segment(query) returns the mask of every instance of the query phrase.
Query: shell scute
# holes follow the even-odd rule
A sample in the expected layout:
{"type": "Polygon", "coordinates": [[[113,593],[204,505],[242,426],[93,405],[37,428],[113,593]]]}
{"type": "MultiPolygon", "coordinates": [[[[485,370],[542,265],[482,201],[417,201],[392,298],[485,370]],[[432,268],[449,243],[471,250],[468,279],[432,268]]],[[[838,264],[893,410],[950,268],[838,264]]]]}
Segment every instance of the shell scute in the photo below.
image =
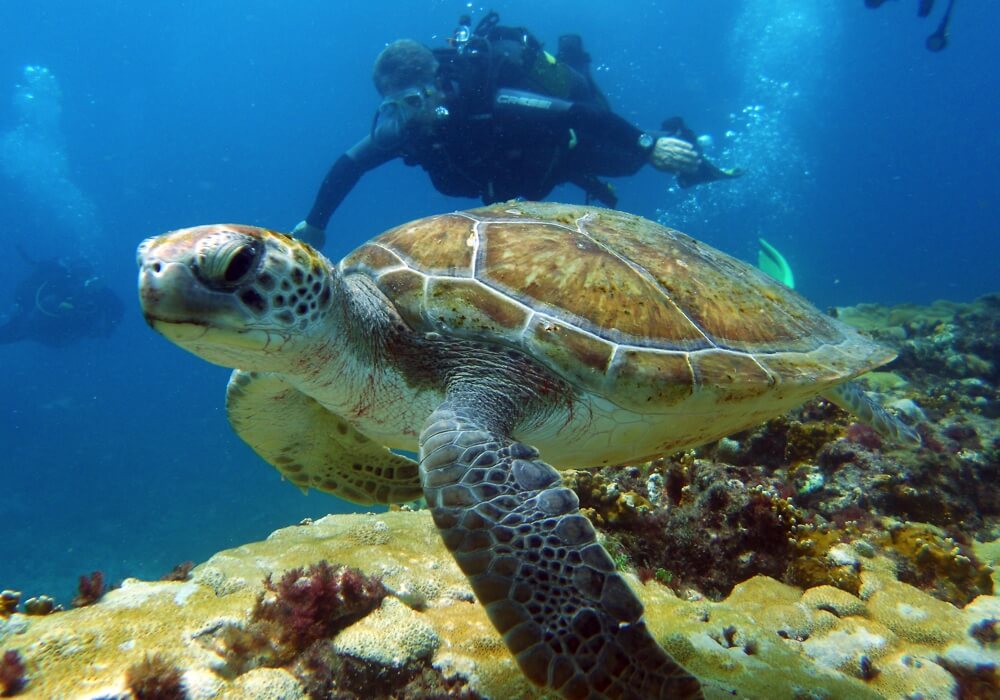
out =
{"type": "Polygon", "coordinates": [[[676,352],[661,352],[632,348],[620,348],[613,362],[607,378],[608,392],[617,397],[616,403],[627,407],[641,409],[651,406],[668,407],[679,403],[690,397],[695,389],[694,376],[686,353],[676,352]]]}
{"type": "Polygon", "coordinates": [[[376,283],[379,288],[394,304],[404,321],[414,329],[421,326],[425,323],[421,315],[423,304],[426,276],[410,268],[399,268],[390,270],[379,275],[376,279],[376,283]]]}
{"type": "Polygon", "coordinates": [[[798,351],[811,349],[823,342],[839,342],[843,337],[836,325],[825,321],[811,306],[792,291],[780,287],[763,273],[675,230],[649,224],[620,213],[601,214],[583,221],[583,229],[596,240],[614,249],[630,260],[639,261],[655,282],[660,293],[668,297],[707,336],[720,346],[749,351],[769,347],[780,347],[798,351]]]}
{"type": "Polygon", "coordinates": [[[475,232],[473,223],[468,217],[458,214],[446,214],[419,220],[396,227],[381,235],[377,241],[400,255],[408,262],[432,274],[442,274],[460,276],[472,276],[472,263],[475,247],[475,232]]]}
{"type": "Polygon", "coordinates": [[[704,336],[637,266],[608,247],[600,244],[578,230],[544,223],[490,222],[485,228],[480,250],[479,274],[485,282],[526,303],[577,324],[588,331],[609,340],[643,345],[657,342],[687,349],[695,349],[709,345],[704,336]]]}
{"type": "Polygon", "coordinates": [[[344,258],[340,264],[340,268],[343,273],[352,272],[363,270],[367,271],[382,270],[403,265],[401,258],[381,245],[370,243],[366,243],[357,248],[344,258]]]}
{"type": "Polygon", "coordinates": [[[750,355],[722,350],[710,350],[691,354],[691,362],[697,385],[715,392],[720,402],[744,401],[757,398],[767,393],[775,382],[775,378],[750,355]]]}
{"type": "Polygon", "coordinates": [[[830,384],[859,373],[859,366],[877,367],[894,359],[896,355],[892,350],[877,345],[859,335],[847,339],[836,347],[820,347],[808,352],[796,352],[786,351],[757,356],[758,360],[783,382],[802,384],[830,384]]]}
{"type": "Polygon", "coordinates": [[[607,341],[546,315],[536,314],[532,319],[524,335],[524,347],[534,356],[545,357],[558,369],[563,376],[570,378],[590,389],[600,390],[614,354],[615,346],[607,341]]]}
{"type": "Polygon", "coordinates": [[[433,277],[429,279],[425,301],[425,313],[429,319],[453,329],[504,336],[516,334],[526,325],[530,310],[500,293],[485,286],[473,279],[460,279],[444,277],[433,277]]]}

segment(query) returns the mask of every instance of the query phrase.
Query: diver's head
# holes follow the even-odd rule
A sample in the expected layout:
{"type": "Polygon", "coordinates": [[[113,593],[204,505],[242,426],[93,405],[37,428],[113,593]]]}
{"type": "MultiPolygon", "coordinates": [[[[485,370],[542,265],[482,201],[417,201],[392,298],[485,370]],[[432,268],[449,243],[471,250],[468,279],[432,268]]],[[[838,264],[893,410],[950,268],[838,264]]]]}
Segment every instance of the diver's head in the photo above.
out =
{"type": "Polygon", "coordinates": [[[390,44],[380,53],[375,62],[373,70],[373,79],[379,94],[385,97],[410,87],[434,83],[439,65],[430,49],[415,41],[408,39],[401,39],[390,44]]]}
{"type": "Polygon", "coordinates": [[[393,42],[380,53],[374,65],[373,78],[376,88],[383,98],[374,119],[372,130],[372,139],[377,146],[386,149],[396,149],[412,135],[427,127],[435,118],[439,102],[436,81],[438,63],[432,52],[426,47],[412,40],[404,39],[393,42]]]}

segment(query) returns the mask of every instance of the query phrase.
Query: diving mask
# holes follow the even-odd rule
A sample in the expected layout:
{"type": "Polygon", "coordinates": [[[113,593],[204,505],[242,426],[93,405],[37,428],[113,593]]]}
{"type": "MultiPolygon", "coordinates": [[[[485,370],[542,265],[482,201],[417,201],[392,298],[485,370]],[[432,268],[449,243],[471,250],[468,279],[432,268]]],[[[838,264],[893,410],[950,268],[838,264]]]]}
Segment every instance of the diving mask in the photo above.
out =
{"type": "Polygon", "coordinates": [[[420,125],[428,120],[428,108],[429,98],[434,89],[427,85],[408,88],[386,96],[378,108],[373,121],[371,137],[377,147],[387,150],[392,150],[400,147],[420,125]]]}

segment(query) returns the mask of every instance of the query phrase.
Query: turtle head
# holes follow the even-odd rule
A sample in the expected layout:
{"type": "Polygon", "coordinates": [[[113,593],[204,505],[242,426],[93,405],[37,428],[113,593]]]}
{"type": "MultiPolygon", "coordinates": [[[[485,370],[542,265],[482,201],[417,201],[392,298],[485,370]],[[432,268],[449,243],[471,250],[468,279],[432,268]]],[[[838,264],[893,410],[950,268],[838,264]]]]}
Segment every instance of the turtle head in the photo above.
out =
{"type": "Polygon", "coordinates": [[[301,359],[303,351],[331,338],[327,323],[332,311],[338,277],[329,261],[307,245],[283,234],[251,226],[219,224],[177,230],[143,241],[138,250],[140,304],[147,323],[171,341],[212,363],[249,370],[278,371],[301,359]]]}

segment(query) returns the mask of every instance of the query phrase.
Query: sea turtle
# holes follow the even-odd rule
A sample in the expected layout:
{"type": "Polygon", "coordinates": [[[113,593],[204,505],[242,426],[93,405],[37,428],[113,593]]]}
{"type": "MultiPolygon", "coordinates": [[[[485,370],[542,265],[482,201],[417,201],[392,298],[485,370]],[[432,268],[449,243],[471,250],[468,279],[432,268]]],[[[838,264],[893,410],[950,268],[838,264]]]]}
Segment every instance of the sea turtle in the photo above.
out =
{"type": "Polygon", "coordinates": [[[508,203],[408,222],[360,246],[337,265],[287,235],[243,225],[198,226],[147,239],[139,248],[141,302],[146,320],[169,340],[213,363],[235,368],[227,392],[228,415],[238,435],[292,482],[363,504],[405,502],[424,495],[446,544],[528,679],[571,698],[701,698],[700,683],[659,647],[641,619],[642,608],[554,468],[637,462],[709,441],[749,427],[820,394],[847,405],[890,436],[913,440],[912,431],[843,383],[890,360],[894,354],[810,305],[803,298],[755,269],[678,232],[622,212],[561,204],[508,203]],[[400,453],[419,449],[419,463],[400,453]]]}

